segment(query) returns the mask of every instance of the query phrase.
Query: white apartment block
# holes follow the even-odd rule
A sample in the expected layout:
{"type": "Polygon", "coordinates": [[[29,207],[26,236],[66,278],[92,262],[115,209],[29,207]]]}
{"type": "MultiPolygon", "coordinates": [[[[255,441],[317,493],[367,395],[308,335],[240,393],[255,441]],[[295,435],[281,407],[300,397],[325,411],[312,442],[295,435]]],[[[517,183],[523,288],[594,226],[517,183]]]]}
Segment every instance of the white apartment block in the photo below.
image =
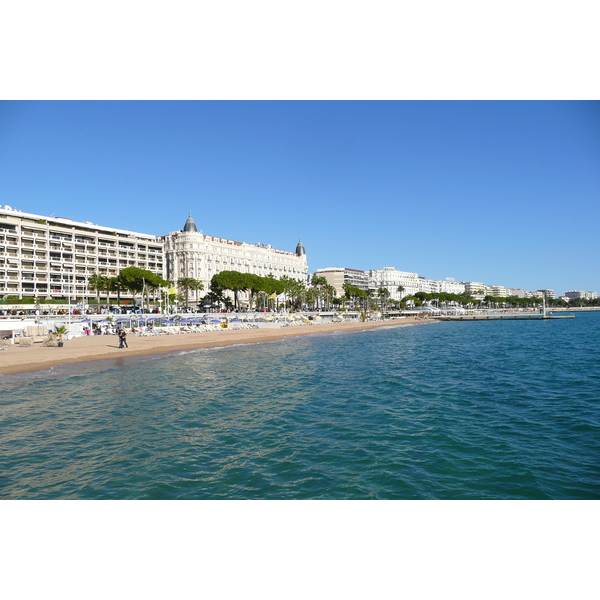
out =
{"type": "Polygon", "coordinates": [[[447,278],[444,280],[436,282],[439,284],[439,292],[459,295],[464,293],[466,290],[466,285],[462,282],[457,282],[452,278],[447,278]]]}
{"type": "MultiPolygon", "coordinates": [[[[111,277],[118,275],[119,271],[130,266],[146,269],[164,277],[163,241],[155,236],[96,225],[89,222],[76,222],[67,218],[49,217],[22,212],[7,206],[0,207],[0,298],[10,296],[46,299],[70,298],[72,301],[95,297],[88,287],[89,278],[96,273],[111,277]]],[[[120,297],[127,300],[131,296],[123,292],[120,297]]]]}
{"type": "Polygon", "coordinates": [[[508,288],[501,286],[491,285],[486,287],[485,295],[489,295],[489,296],[502,298],[504,297],[508,297],[509,293],[508,292],[508,288]]]}
{"type": "Polygon", "coordinates": [[[423,278],[420,278],[417,273],[399,271],[392,267],[384,267],[383,269],[377,270],[370,270],[369,275],[371,282],[371,287],[376,290],[380,288],[386,288],[390,292],[392,300],[399,301],[404,297],[415,294],[420,291],[425,291],[422,287],[423,278]],[[398,292],[399,287],[404,288],[398,292]]]}
{"type": "Polygon", "coordinates": [[[478,297],[483,298],[486,293],[486,285],[482,283],[478,282],[464,282],[465,287],[465,291],[474,297],[478,297]]]}
{"type": "Polygon", "coordinates": [[[235,271],[263,276],[271,275],[278,279],[284,276],[306,282],[308,275],[307,257],[303,244],[299,241],[295,252],[275,249],[268,245],[255,245],[207,235],[198,230],[190,213],[183,230],[170,233],[163,238],[165,248],[167,279],[175,283],[182,278],[193,278],[203,283],[205,294],[208,290],[213,275],[222,271],[235,271]]]}
{"type": "Polygon", "coordinates": [[[369,271],[371,282],[371,287],[375,289],[386,288],[390,291],[392,299],[398,301],[407,296],[415,294],[419,292],[430,293],[446,293],[459,294],[464,293],[465,289],[464,283],[460,283],[451,278],[442,281],[426,279],[416,273],[399,271],[392,267],[385,267],[382,269],[369,271]],[[400,286],[403,288],[401,292],[397,290],[400,286]]]}
{"type": "Polygon", "coordinates": [[[543,290],[538,290],[535,292],[538,296],[539,297],[544,297],[549,299],[553,299],[557,296],[555,296],[555,291],[551,289],[541,289],[543,290]]]}
{"type": "Polygon", "coordinates": [[[571,299],[596,299],[599,295],[595,292],[589,292],[574,290],[565,292],[565,296],[571,299]]]}

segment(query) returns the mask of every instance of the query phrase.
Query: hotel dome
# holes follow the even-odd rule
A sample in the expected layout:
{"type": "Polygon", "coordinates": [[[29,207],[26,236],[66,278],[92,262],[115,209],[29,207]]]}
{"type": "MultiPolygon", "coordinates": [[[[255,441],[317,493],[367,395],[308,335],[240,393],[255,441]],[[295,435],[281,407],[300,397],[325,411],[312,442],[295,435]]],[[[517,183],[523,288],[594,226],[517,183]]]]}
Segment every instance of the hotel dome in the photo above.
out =
{"type": "Polygon", "coordinates": [[[183,232],[192,232],[196,233],[198,232],[197,227],[193,218],[192,217],[191,213],[190,212],[189,216],[186,221],[185,225],[183,229],[183,232]]]}

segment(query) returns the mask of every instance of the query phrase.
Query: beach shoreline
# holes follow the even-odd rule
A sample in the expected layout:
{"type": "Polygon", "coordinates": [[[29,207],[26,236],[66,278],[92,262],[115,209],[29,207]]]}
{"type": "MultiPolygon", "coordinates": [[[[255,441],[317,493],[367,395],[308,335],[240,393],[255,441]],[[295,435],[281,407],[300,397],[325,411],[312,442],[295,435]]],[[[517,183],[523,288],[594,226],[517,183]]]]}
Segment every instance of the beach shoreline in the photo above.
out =
{"type": "Polygon", "coordinates": [[[401,318],[382,321],[366,322],[349,322],[288,327],[273,329],[225,330],[213,332],[191,333],[147,337],[131,335],[127,336],[129,348],[119,349],[118,337],[114,335],[88,336],[78,337],[65,342],[62,348],[42,346],[40,343],[33,346],[21,346],[13,345],[0,353],[0,375],[10,375],[47,370],[55,366],[127,357],[138,357],[165,354],[181,351],[274,341],[292,337],[343,332],[356,332],[385,327],[394,327],[435,322],[434,320],[419,318],[401,318]]]}

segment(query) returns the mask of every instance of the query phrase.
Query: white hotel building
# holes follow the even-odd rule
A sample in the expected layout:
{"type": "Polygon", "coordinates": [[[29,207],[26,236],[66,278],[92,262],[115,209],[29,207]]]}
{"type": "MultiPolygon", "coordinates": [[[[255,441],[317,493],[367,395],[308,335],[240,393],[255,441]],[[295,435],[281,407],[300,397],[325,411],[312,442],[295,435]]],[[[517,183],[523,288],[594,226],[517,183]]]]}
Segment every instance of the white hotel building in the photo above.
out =
{"type": "Polygon", "coordinates": [[[565,297],[572,299],[587,299],[589,300],[596,299],[598,296],[597,292],[591,292],[593,291],[588,292],[577,290],[565,291],[565,297]]]}
{"type": "Polygon", "coordinates": [[[383,269],[377,270],[370,270],[369,274],[371,281],[371,286],[376,289],[383,288],[387,288],[391,295],[391,299],[398,301],[404,297],[409,295],[413,295],[419,292],[429,292],[430,285],[424,285],[425,280],[419,277],[417,273],[399,271],[392,267],[384,267],[383,269]],[[398,291],[400,285],[404,290],[398,291]]]}
{"type": "MultiPolygon", "coordinates": [[[[89,278],[96,273],[111,277],[118,275],[119,271],[131,265],[148,270],[165,277],[165,266],[162,240],[152,235],[95,225],[89,222],[77,222],[67,218],[50,217],[21,212],[8,206],[0,207],[0,299],[9,296],[49,299],[68,298],[81,301],[94,296],[88,287],[89,278]]],[[[122,293],[121,297],[126,300],[130,297],[127,293],[122,293]]]]}
{"type": "Polygon", "coordinates": [[[198,230],[194,220],[190,214],[182,231],[172,232],[162,238],[164,242],[168,280],[174,282],[181,278],[195,278],[204,284],[204,294],[208,291],[211,279],[215,274],[226,270],[265,276],[271,275],[278,279],[284,276],[306,283],[308,278],[307,256],[303,244],[299,242],[294,252],[276,249],[268,245],[255,245],[207,235],[198,230]]]}
{"type": "Polygon", "coordinates": [[[460,294],[465,291],[465,283],[457,282],[450,278],[443,280],[430,280],[420,276],[416,273],[399,271],[392,267],[385,267],[380,270],[370,270],[369,273],[371,281],[371,285],[374,289],[387,288],[390,292],[392,299],[398,301],[406,296],[413,295],[419,292],[430,293],[445,293],[460,294]],[[398,291],[399,286],[403,287],[402,291],[398,291]]]}
{"type": "MultiPolygon", "coordinates": [[[[299,241],[295,252],[279,250],[266,245],[254,245],[206,235],[198,231],[193,219],[189,217],[183,230],[161,237],[106,227],[59,217],[49,217],[22,212],[6,206],[0,208],[0,299],[14,296],[20,299],[27,297],[50,300],[66,298],[80,302],[95,297],[95,293],[89,290],[89,279],[96,273],[109,277],[117,276],[122,269],[133,266],[151,271],[176,284],[178,279],[188,277],[201,280],[207,293],[213,275],[225,269],[264,276],[272,274],[276,279],[285,276],[307,282],[308,266],[304,245],[299,241]]],[[[126,301],[132,297],[126,292],[121,292],[121,298],[126,301]]],[[[110,298],[116,302],[117,296],[115,292],[110,298]]]]}

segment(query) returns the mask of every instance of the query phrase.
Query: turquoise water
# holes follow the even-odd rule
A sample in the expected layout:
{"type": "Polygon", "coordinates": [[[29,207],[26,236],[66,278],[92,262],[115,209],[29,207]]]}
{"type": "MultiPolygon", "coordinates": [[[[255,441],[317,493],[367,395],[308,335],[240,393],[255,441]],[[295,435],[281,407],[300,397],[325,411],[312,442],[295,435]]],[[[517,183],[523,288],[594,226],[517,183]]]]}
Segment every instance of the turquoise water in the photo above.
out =
{"type": "Polygon", "coordinates": [[[309,336],[267,343],[196,351],[165,356],[66,366],[43,373],[0,377],[0,498],[27,499],[585,499],[600,498],[600,312],[565,320],[423,324],[353,333],[309,336]]]}

